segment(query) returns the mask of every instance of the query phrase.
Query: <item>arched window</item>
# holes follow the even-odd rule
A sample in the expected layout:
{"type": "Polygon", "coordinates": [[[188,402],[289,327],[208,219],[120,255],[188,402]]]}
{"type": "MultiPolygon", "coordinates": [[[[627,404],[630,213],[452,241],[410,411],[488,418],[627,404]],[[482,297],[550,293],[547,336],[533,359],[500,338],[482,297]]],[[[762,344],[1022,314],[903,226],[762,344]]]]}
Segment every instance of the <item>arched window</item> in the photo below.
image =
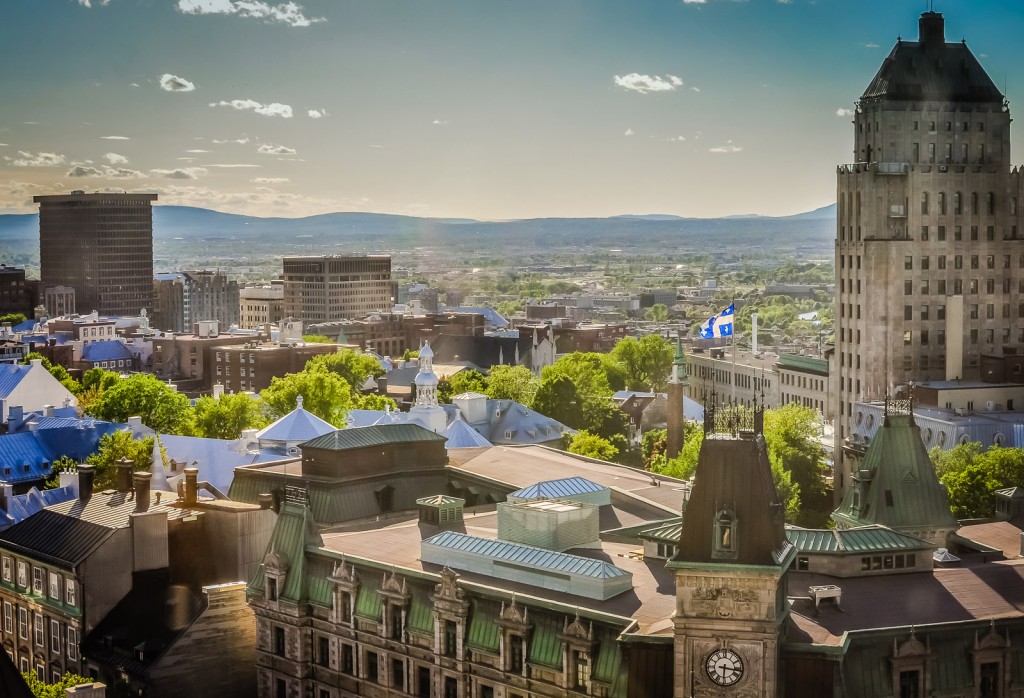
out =
{"type": "Polygon", "coordinates": [[[734,559],[738,557],[737,520],[733,512],[729,510],[722,510],[716,515],[714,524],[712,557],[718,559],[734,559]]]}

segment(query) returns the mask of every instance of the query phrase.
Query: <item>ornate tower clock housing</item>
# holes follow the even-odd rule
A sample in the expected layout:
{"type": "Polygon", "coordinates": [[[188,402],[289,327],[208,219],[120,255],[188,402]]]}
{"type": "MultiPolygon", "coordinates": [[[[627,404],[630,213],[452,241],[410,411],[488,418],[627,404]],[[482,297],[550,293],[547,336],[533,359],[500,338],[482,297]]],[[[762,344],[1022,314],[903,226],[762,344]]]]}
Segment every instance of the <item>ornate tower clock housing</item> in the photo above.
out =
{"type": "Polygon", "coordinates": [[[783,505],[774,486],[761,427],[762,412],[715,411],[713,406],[705,421],[705,435],[698,462],[694,487],[685,511],[677,556],[667,563],[675,572],[677,601],[674,623],[674,697],[722,696],[758,698],[777,695],[781,683],[779,653],[787,612],[784,576],[796,553],[785,535],[783,505]]]}

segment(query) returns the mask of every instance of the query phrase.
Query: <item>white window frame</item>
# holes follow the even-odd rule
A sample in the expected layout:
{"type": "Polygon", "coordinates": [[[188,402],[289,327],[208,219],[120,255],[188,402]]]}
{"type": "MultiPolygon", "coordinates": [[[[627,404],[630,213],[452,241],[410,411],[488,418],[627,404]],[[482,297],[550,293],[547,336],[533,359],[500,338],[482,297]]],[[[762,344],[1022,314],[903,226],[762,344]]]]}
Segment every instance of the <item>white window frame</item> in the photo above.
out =
{"type": "Polygon", "coordinates": [[[68,605],[77,606],[76,591],[76,581],[71,578],[66,578],[65,583],[65,600],[68,605]]]}
{"type": "Polygon", "coordinates": [[[3,631],[7,634],[13,634],[14,630],[14,614],[13,605],[8,601],[3,601],[3,631]]]}
{"type": "Polygon", "coordinates": [[[35,595],[43,596],[45,592],[44,586],[45,582],[45,570],[42,568],[33,566],[32,571],[32,590],[35,595]]]}
{"type": "Polygon", "coordinates": [[[69,660],[77,661],[78,657],[78,631],[76,628],[68,626],[66,634],[66,644],[67,656],[69,660]]]}
{"type": "Polygon", "coordinates": [[[60,581],[61,577],[58,573],[50,571],[49,574],[49,595],[51,599],[59,600],[61,599],[60,586],[60,581]]]}
{"type": "Polygon", "coordinates": [[[60,622],[55,619],[51,619],[51,644],[50,648],[52,652],[59,653],[61,648],[61,629],[60,622]]]}
{"type": "Polygon", "coordinates": [[[28,566],[26,561],[18,560],[17,565],[17,585],[23,588],[28,588],[28,566]]]}
{"type": "Polygon", "coordinates": [[[2,575],[3,581],[10,583],[13,577],[13,564],[11,556],[3,556],[2,561],[2,575]]]}
{"type": "Polygon", "coordinates": [[[28,626],[29,622],[27,609],[22,607],[18,607],[18,635],[20,640],[28,641],[29,637],[28,626]]]}
{"type": "Polygon", "coordinates": [[[39,613],[35,613],[33,617],[34,643],[40,647],[45,647],[45,619],[43,615],[39,613]]]}
{"type": "Polygon", "coordinates": [[[20,669],[21,673],[28,673],[30,665],[29,659],[26,657],[20,657],[20,669]]]}

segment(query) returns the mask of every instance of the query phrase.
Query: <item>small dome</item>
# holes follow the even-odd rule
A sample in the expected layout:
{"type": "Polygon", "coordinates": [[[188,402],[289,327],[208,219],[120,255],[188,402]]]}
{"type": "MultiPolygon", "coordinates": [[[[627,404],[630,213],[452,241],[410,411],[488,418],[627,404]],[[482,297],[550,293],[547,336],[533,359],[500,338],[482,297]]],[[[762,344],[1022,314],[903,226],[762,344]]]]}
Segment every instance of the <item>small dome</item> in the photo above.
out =
{"type": "Polygon", "coordinates": [[[425,343],[419,351],[419,358],[432,358],[434,355],[433,351],[429,348],[429,343],[425,343]]]}
{"type": "Polygon", "coordinates": [[[439,385],[439,380],[435,374],[431,372],[421,372],[416,375],[414,382],[417,387],[426,387],[431,386],[435,387],[439,385]]]}

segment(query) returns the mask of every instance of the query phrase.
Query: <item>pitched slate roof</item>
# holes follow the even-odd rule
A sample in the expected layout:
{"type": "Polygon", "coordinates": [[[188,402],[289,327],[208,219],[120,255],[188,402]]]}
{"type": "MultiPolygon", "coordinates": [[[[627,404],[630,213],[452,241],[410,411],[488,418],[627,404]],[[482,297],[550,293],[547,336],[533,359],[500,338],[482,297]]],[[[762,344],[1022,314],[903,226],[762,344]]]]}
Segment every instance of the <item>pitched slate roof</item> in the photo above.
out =
{"type": "Polygon", "coordinates": [[[130,360],[134,357],[126,345],[117,340],[102,340],[87,344],[83,347],[82,354],[82,362],[89,362],[114,361],[121,360],[130,360]]]}
{"type": "Polygon", "coordinates": [[[928,11],[921,16],[922,38],[918,42],[899,41],[893,49],[864,93],[862,99],[881,99],[900,101],[974,102],[1002,104],[1004,97],[965,43],[945,43],[942,14],[928,11]]]}
{"type": "Polygon", "coordinates": [[[335,431],[304,443],[302,447],[335,450],[348,450],[401,442],[442,441],[446,439],[417,424],[405,424],[391,424],[360,427],[335,431]]]}
{"type": "Polygon", "coordinates": [[[318,437],[335,431],[336,427],[299,406],[294,410],[271,424],[257,433],[256,438],[261,441],[286,442],[292,442],[299,443],[309,441],[318,437]]]}
{"type": "Polygon", "coordinates": [[[101,544],[114,533],[114,529],[103,525],[60,514],[55,511],[44,509],[0,534],[0,547],[17,551],[34,559],[70,568],[80,564],[101,544]]]}
{"type": "Polygon", "coordinates": [[[853,481],[840,506],[831,516],[837,524],[849,527],[858,527],[873,524],[881,524],[897,530],[908,527],[946,528],[955,530],[959,525],[950,510],[948,495],[939,481],[920,436],[920,430],[910,415],[889,414],[867,449],[860,469],[853,474],[853,481]]]}

